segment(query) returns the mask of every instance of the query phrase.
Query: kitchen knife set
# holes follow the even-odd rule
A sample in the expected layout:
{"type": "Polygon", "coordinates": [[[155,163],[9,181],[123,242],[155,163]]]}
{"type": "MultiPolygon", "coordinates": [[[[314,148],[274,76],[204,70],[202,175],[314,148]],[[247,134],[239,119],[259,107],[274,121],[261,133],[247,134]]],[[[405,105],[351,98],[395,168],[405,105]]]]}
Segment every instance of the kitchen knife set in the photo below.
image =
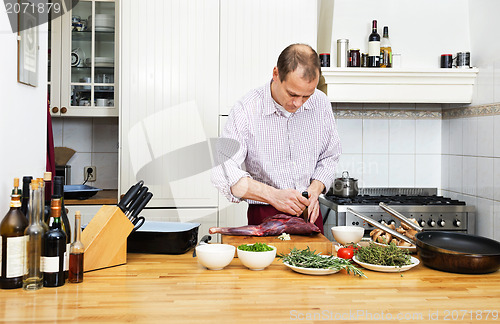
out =
{"type": "Polygon", "coordinates": [[[148,187],[144,186],[144,181],[140,180],[137,184],[133,185],[125,194],[117,205],[127,217],[135,226],[134,230],[137,230],[145,221],[144,217],[139,216],[140,213],[151,199],[154,194],[148,191],[148,187]]]}

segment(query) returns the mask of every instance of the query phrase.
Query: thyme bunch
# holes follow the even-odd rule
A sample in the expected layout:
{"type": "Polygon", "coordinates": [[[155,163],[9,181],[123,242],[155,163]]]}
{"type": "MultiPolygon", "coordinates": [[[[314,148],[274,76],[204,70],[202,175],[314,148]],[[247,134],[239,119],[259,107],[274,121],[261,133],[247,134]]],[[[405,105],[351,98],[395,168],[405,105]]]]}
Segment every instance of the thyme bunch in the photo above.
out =
{"type": "Polygon", "coordinates": [[[389,266],[395,266],[400,267],[411,264],[411,258],[407,249],[401,249],[397,247],[394,243],[390,243],[387,247],[383,247],[370,243],[370,245],[366,247],[362,247],[355,252],[355,255],[358,260],[362,262],[376,265],[389,266]]]}
{"type": "Polygon", "coordinates": [[[351,273],[358,276],[366,277],[363,272],[348,260],[334,257],[333,255],[327,256],[321,255],[320,253],[316,254],[315,251],[310,251],[309,247],[303,250],[299,250],[295,248],[291,249],[289,255],[279,254],[278,256],[282,261],[296,267],[319,269],[331,269],[340,270],[345,269],[349,275],[351,273]]]}

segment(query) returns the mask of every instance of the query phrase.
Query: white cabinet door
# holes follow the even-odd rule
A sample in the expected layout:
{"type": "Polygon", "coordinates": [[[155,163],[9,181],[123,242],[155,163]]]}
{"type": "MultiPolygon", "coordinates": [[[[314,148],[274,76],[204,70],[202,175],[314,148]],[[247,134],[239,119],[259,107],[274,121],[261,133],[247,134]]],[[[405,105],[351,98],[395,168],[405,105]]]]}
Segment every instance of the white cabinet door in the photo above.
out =
{"type": "Polygon", "coordinates": [[[141,178],[155,195],[147,207],[217,207],[217,191],[210,182],[211,157],[208,139],[217,137],[219,80],[219,0],[153,0],[145,1],[125,0],[120,2],[121,31],[120,35],[121,53],[120,65],[121,123],[120,137],[121,151],[120,190],[122,194],[141,178]]]}
{"type": "Polygon", "coordinates": [[[278,56],[285,47],[293,43],[306,43],[317,49],[317,35],[318,5],[316,0],[221,0],[220,33],[220,115],[227,115],[235,102],[252,89],[261,86],[272,79],[272,68],[276,65],[278,56]]]}

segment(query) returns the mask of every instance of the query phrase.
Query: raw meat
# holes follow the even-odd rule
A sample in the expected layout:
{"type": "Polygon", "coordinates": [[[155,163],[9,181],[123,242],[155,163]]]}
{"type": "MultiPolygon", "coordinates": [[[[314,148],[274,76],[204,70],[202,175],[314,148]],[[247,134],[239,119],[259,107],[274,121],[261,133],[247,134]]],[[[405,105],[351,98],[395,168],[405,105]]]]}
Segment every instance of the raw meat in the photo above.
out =
{"type": "Polygon", "coordinates": [[[279,235],[283,233],[299,235],[308,235],[317,233],[321,233],[318,227],[312,223],[305,222],[302,218],[283,214],[278,214],[267,218],[259,225],[250,225],[238,227],[213,227],[209,229],[209,233],[212,234],[216,233],[232,235],[253,236],[270,236],[279,235]]]}

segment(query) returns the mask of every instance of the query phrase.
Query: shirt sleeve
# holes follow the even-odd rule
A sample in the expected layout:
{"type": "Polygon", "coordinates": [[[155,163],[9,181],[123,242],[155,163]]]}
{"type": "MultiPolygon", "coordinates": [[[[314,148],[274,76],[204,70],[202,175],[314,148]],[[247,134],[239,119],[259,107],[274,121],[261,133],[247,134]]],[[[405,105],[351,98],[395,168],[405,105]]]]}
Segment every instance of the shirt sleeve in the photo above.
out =
{"type": "Polygon", "coordinates": [[[230,113],[221,137],[217,141],[214,154],[214,165],[211,171],[211,180],[213,184],[219,191],[223,195],[231,202],[238,203],[242,200],[232,194],[231,187],[237,183],[243,177],[251,177],[251,175],[243,169],[243,164],[247,154],[246,134],[248,127],[248,121],[243,111],[241,103],[237,103],[233,108],[230,113]]]}
{"type": "Polygon", "coordinates": [[[339,159],[342,150],[339,136],[338,135],[335,119],[331,108],[331,104],[326,100],[327,107],[325,110],[325,116],[323,125],[322,150],[317,162],[316,167],[312,176],[312,180],[317,180],[322,182],[325,186],[324,193],[328,192],[335,178],[335,173],[339,159]]]}

